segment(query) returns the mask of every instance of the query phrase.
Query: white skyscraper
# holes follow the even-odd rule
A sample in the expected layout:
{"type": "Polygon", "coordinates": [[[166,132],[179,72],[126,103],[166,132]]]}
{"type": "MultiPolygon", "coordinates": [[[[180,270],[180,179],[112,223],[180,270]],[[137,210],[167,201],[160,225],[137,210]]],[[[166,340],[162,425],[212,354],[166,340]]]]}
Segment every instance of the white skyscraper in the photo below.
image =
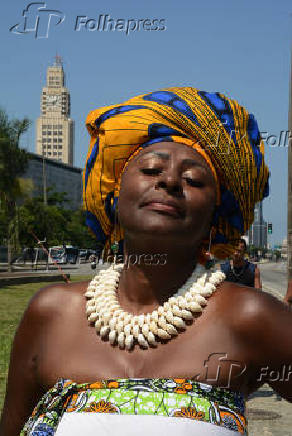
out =
{"type": "Polygon", "coordinates": [[[43,87],[41,98],[41,116],[37,119],[36,130],[36,153],[55,160],[71,165],[73,165],[74,141],[74,122],[70,117],[70,95],[69,91],[65,86],[65,76],[61,58],[56,55],[54,65],[47,68],[47,82],[45,87],[43,87]]]}

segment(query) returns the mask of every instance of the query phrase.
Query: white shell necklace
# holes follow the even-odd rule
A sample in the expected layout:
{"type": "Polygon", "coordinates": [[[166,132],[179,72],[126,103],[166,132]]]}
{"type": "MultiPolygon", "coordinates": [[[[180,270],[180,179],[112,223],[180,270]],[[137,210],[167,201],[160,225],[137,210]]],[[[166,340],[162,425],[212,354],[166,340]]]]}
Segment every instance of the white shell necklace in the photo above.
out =
{"type": "Polygon", "coordinates": [[[136,343],[144,350],[150,346],[157,346],[160,339],[168,340],[177,335],[180,329],[185,329],[187,320],[192,321],[194,316],[202,311],[207,302],[205,297],[209,297],[216,290],[216,286],[225,279],[225,274],[220,271],[214,271],[206,270],[203,266],[198,265],[182,287],[162,305],[151,313],[140,315],[134,315],[123,310],[119,304],[116,291],[118,286],[121,271],[125,265],[115,264],[105,270],[101,270],[90,283],[85,294],[87,298],[86,311],[88,321],[95,324],[96,332],[104,339],[108,339],[113,346],[118,342],[119,347],[130,351],[136,343]]]}

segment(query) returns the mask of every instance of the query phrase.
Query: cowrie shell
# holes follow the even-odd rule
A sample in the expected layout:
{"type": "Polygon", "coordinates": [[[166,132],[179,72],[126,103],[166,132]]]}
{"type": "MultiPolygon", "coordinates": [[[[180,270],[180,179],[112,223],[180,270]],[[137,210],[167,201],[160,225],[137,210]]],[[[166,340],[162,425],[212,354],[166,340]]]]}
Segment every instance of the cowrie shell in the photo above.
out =
{"type": "Polygon", "coordinates": [[[130,335],[126,337],[125,342],[125,346],[127,350],[130,350],[132,347],[134,343],[134,339],[133,335],[130,335]]]}
{"type": "Polygon", "coordinates": [[[101,327],[100,331],[100,335],[102,338],[107,336],[110,330],[109,326],[105,326],[101,327]]]}
{"type": "Polygon", "coordinates": [[[143,335],[144,334],[139,333],[141,334],[139,334],[137,339],[139,344],[144,348],[148,348],[148,343],[143,335]]]}
{"type": "Polygon", "coordinates": [[[120,332],[118,336],[118,344],[120,348],[124,348],[125,346],[125,334],[124,332],[120,332]]]}
{"type": "Polygon", "coordinates": [[[157,346],[157,340],[156,342],[155,337],[154,335],[150,330],[147,336],[147,339],[149,343],[150,344],[154,346],[157,346]]]}
{"type": "Polygon", "coordinates": [[[202,307],[196,302],[190,302],[188,305],[188,309],[192,311],[193,312],[202,312],[202,307]]]}
{"type": "Polygon", "coordinates": [[[172,336],[168,334],[165,330],[158,328],[157,333],[158,336],[162,339],[170,339],[171,337],[172,336]]]}
{"type": "Polygon", "coordinates": [[[185,328],[186,326],[185,322],[179,317],[177,317],[175,316],[173,320],[173,324],[177,327],[181,328],[185,328]]]}
{"type": "Polygon", "coordinates": [[[115,330],[111,330],[109,334],[109,340],[112,345],[114,344],[116,340],[117,332],[115,330]]]}

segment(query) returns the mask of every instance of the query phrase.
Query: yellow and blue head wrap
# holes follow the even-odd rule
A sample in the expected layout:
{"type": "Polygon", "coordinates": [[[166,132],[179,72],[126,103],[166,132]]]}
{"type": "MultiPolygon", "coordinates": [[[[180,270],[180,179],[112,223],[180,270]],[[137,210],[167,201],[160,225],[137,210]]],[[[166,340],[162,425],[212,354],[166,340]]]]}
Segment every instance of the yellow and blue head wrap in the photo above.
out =
{"type": "Polygon", "coordinates": [[[207,160],[217,182],[217,203],[212,224],[215,229],[211,252],[220,259],[230,256],[238,240],[249,228],[253,221],[255,203],[267,196],[269,189],[268,184],[269,172],[264,160],[264,145],[261,139],[257,123],[253,115],[235,101],[219,93],[210,93],[187,87],[166,89],[135,97],[121,104],[101,108],[90,112],[86,120],[86,125],[91,137],[90,146],[83,175],[83,187],[84,205],[87,215],[87,224],[97,237],[98,241],[108,247],[116,238],[122,247],[123,230],[119,228],[114,235],[115,219],[115,211],[118,199],[121,175],[128,161],[141,150],[153,143],[172,141],[183,143],[195,149],[207,160]]]}

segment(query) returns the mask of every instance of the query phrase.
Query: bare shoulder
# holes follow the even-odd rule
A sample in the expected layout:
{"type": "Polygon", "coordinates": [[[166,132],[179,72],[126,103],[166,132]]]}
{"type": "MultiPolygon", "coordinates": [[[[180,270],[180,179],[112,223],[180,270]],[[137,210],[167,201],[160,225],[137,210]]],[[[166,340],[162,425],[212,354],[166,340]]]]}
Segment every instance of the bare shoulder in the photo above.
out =
{"type": "Polygon", "coordinates": [[[275,305],[285,306],[282,301],[279,300],[270,294],[264,291],[260,290],[256,288],[250,287],[235,283],[225,281],[221,284],[220,289],[220,293],[222,293],[223,298],[229,299],[231,298],[233,302],[236,301],[240,304],[249,305],[252,301],[253,307],[258,308],[262,307],[262,305],[275,305]],[[259,304],[259,307],[256,305],[259,304]]]}
{"type": "Polygon", "coordinates": [[[37,343],[41,342],[44,332],[47,334],[65,322],[74,320],[79,316],[82,305],[85,300],[83,295],[87,287],[88,282],[77,282],[79,283],[68,284],[62,283],[50,285],[43,288],[36,292],[30,301],[23,315],[15,336],[15,344],[19,342],[31,346],[28,348],[33,349],[33,342],[37,348],[37,343]]]}
{"type": "Polygon", "coordinates": [[[221,296],[220,300],[227,310],[232,311],[233,315],[230,319],[234,327],[246,332],[250,331],[254,332],[255,328],[260,327],[261,331],[265,319],[270,324],[283,315],[287,314],[288,318],[292,316],[291,312],[286,304],[269,294],[261,290],[233,283],[229,282],[223,282],[220,288],[220,292],[221,296]]]}
{"type": "Polygon", "coordinates": [[[83,282],[69,283],[70,284],[61,283],[50,285],[43,288],[36,292],[30,301],[24,315],[24,319],[31,321],[40,321],[44,322],[52,319],[56,319],[57,315],[65,316],[67,312],[73,314],[78,307],[80,308],[80,304],[84,299],[84,293],[88,285],[87,281],[83,282]]]}

